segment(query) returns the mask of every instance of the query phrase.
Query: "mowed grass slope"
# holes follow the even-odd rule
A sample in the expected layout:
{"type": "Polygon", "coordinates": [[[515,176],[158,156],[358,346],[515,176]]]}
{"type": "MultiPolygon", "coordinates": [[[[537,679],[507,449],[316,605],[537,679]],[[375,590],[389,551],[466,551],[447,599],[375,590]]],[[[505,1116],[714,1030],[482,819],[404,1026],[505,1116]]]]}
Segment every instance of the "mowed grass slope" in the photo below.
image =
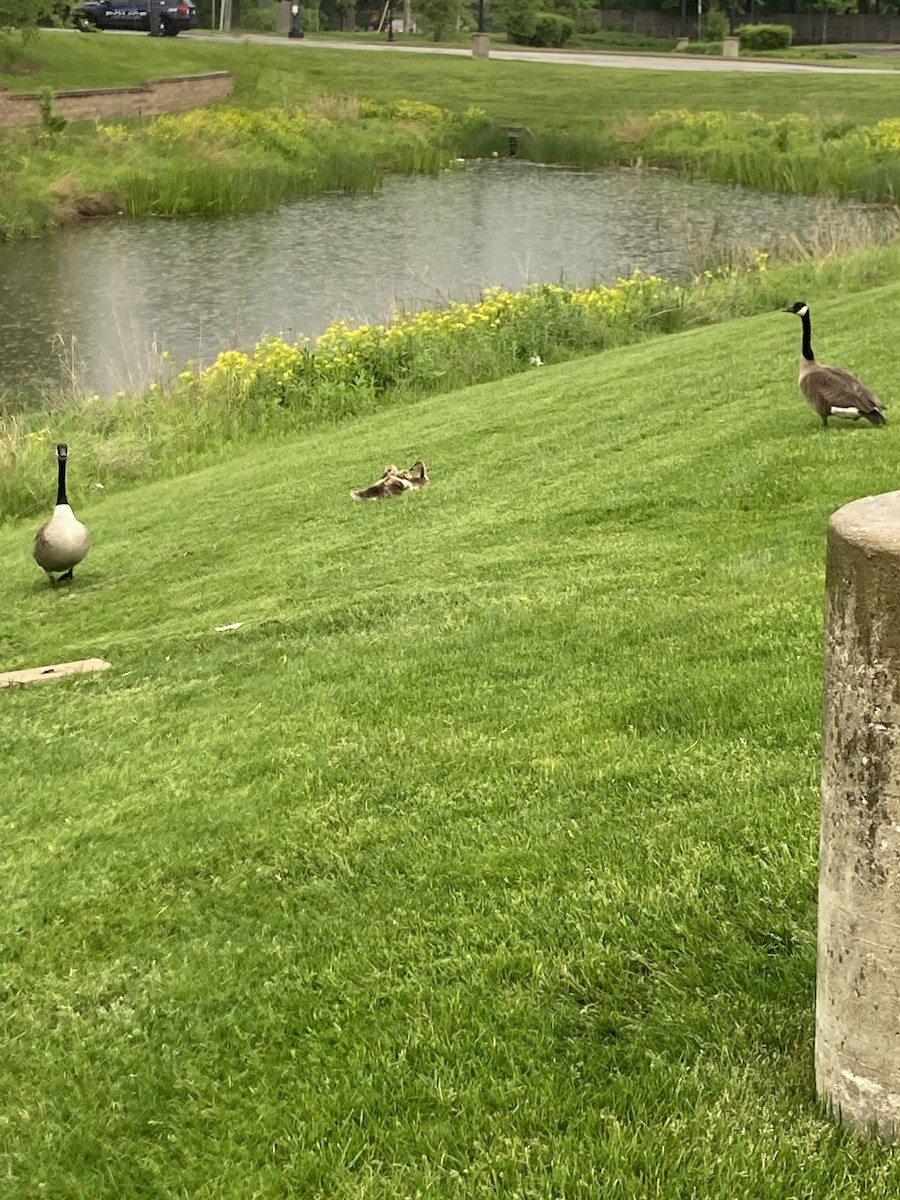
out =
{"type": "Polygon", "coordinates": [[[188,36],[161,40],[107,33],[88,35],[46,30],[28,47],[27,56],[38,69],[28,75],[0,75],[0,85],[13,91],[32,92],[45,85],[57,89],[137,85],[151,78],[216,70],[231,70],[235,79],[234,101],[244,105],[308,104],[317,96],[349,95],[384,102],[407,96],[459,111],[474,103],[498,124],[523,124],[539,135],[553,133],[594,137],[610,120],[625,114],[648,114],[664,108],[719,109],[729,112],[752,110],[771,118],[798,111],[819,119],[847,119],[864,124],[900,114],[900,95],[892,75],[858,74],[827,68],[815,73],[787,74],[601,68],[494,58],[486,62],[456,56],[316,47],[314,41],[282,46],[233,40],[200,40],[188,36]]]}
{"type": "MultiPolygon", "coordinates": [[[[51,590],[30,558],[31,524],[0,532],[0,604],[4,669],[101,654],[115,665],[105,675],[0,695],[2,871],[0,1130],[4,1198],[440,1197],[893,1197],[900,1183],[896,1158],[837,1131],[816,1106],[812,1073],[822,594],[826,519],[843,502],[896,486],[898,426],[838,425],[824,434],[795,389],[800,322],[776,314],[666,338],[433,400],[248,453],[191,476],[100,497],[83,511],[96,545],[70,587],[51,590]],[[347,490],[419,454],[430,464],[432,487],[386,504],[354,505],[347,490]]],[[[815,307],[814,343],[822,358],[859,371],[890,405],[897,395],[889,337],[900,318],[900,285],[815,307]]]]}

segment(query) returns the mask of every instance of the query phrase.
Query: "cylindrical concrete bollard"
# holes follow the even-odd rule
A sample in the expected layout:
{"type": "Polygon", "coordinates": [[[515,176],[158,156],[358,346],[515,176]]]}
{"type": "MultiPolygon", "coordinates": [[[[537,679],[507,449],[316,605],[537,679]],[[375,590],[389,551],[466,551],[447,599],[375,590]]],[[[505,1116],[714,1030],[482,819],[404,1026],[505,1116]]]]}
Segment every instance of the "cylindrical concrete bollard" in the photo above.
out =
{"type": "Polygon", "coordinates": [[[897,723],[900,719],[900,491],[851,502],[833,515],[828,532],[825,627],[825,662],[815,1067],[817,1092],[844,1125],[892,1139],[900,1132],[900,738],[897,723]]]}

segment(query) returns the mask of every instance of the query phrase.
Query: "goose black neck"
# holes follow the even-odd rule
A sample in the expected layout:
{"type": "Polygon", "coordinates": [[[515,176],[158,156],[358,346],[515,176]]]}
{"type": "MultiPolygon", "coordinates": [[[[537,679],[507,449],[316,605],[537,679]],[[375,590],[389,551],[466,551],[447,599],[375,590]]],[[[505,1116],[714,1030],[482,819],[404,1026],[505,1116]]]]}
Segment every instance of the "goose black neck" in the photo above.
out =
{"type": "Polygon", "coordinates": [[[58,461],[58,480],[57,505],[65,505],[68,503],[66,493],[66,471],[67,459],[61,457],[58,461]]]}
{"type": "Polygon", "coordinates": [[[811,344],[811,323],[809,311],[801,313],[802,326],[803,330],[802,353],[803,358],[808,361],[814,361],[814,357],[811,344]]]}

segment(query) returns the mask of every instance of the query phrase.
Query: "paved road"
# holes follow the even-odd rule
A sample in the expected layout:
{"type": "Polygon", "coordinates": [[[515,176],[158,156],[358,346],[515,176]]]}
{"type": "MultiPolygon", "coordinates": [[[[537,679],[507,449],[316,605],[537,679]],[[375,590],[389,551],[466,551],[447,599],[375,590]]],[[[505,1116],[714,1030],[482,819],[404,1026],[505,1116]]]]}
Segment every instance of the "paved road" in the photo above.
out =
{"type": "MultiPolygon", "coordinates": [[[[491,59],[612,68],[678,71],[693,71],[775,73],[881,74],[897,75],[898,71],[888,68],[841,67],[786,62],[781,60],[726,59],[703,56],[647,55],[554,51],[518,50],[491,46],[491,59]]],[[[469,49],[382,42],[359,42],[298,39],[254,34],[239,36],[241,40],[284,46],[384,52],[399,54],[412,53],[472,57],[469,49]]],[[[223,36],[191,32],[189,38],[221,41],[223,36]]]]}

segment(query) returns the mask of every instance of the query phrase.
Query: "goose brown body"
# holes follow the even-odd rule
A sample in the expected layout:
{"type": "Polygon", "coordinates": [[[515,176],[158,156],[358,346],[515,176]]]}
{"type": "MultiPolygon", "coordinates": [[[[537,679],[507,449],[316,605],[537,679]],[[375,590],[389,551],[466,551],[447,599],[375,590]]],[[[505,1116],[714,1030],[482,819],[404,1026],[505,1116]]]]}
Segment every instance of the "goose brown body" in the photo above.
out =
{"type": "Polygon", "coordinates": [[[58,473],[57,502],[51,517],[39,530],[36,536],[33,549],[33,556],[38,564],[47,574],[52,585],[72,578],[74,566],[83,560],[91,546],[91,535],[86,526],[75,517],[66,497],[66,473],[68,446],[60,443],[57,447],[58,473]],[[54,578],[54,573],[60,573],[58,578],[54,578]]]}
{"type": "Polygon", "coordinates": [[[798,383],[802,395],[821,418],[823,426],[827,427],[829,415],[841,415],[855,419],[864,418],[874,425],[885,425],[882,403],[875,394],[858,379],[843,369],[816,362],[811,345],[811,321],[808,307],[802,300],[785,310],[800,316],[803,324],[803,336],[798,383]]]}
{"type": "Polygon", "coordinates": [[[401,472],[392,464],[385,468],[385,472],[381,479],[364,489],[354,489],[349,493],[354,500],[362,501],[385,499],[393,497],[411,489],[413,485],[407,472],[401,472]]]}

